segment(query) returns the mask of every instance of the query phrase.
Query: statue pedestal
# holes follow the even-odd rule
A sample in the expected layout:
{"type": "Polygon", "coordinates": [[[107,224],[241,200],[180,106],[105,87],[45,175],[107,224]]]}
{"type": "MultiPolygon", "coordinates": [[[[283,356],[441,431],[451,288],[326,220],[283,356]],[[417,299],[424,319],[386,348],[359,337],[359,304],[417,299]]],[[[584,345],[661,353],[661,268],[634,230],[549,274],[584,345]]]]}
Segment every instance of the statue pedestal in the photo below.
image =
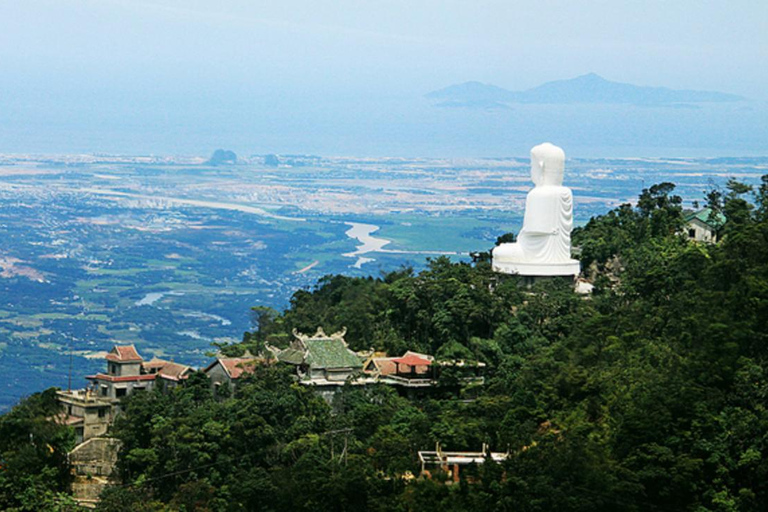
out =
{"type": "Polygon", "coordinates": [[[501,262],[495,259],[492,262],[492,269],[497,272],[508,274],[516,274],[522,276],[542,277],[559,276],[577,276],[580,272],[580,264],[578,260],[570,260],[566,262],[558,263],[513,262],[501,262]]]}

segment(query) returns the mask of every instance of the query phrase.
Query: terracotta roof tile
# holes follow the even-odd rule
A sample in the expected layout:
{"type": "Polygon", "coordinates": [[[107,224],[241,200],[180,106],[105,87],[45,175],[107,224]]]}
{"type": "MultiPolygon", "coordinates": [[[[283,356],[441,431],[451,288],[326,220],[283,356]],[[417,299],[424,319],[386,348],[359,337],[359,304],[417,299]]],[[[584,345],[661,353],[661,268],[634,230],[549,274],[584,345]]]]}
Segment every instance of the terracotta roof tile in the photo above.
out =
{"type": "Polygon", "coordinates": [[[394,358],[374,358],[375,363],[378,368],[381,375],[392,375],[396,373],[397,369],[396,364],[391,360],[394,358]]]}
{"type": "Polygon", "coordinates": [[[156,374],[147,374],[132,376],[113,376],[99,373],[95,375],[87,376],[86,375],[86,379],[91,380],[101,380],[111,382],[120,382],[143,381],[150,381],[156,378],[156,374]]]}
{"type": "Polygon", "coordinates": [[[217,364],[220,364],[231,379],[238,379],[244,372],[253,373],[256,363],[260,361],[259,359],[251,357],[252,358],[217,358],[217,360],[213,362],[204,370],[206,373],[217,364]]]}
{"type": "Polygon", "coordinates": [[[431,360],[421,357],[420,357],[415,354],[407,354],[401,357],[392,359],[393,362],[400,364],[404,364],[410,366],[428,366],[432,364],[431,360]]]}
{"type": "Polygon", "coordinates": [[[143,360],[133,345],[115,345],[105,358],[109,361],[120,362],[131,362],[135,361],[140,362],[143,360]]]}
{"type": "Polygon", "coordinates": [[[156,374],[161,377],[171,380],[180,380],[186,378],[186,374],[192,370],[191,367],[177,363],[156,358],[148,362],[143,363],[143,367],[145,371],[156,370],[156,374]]]}

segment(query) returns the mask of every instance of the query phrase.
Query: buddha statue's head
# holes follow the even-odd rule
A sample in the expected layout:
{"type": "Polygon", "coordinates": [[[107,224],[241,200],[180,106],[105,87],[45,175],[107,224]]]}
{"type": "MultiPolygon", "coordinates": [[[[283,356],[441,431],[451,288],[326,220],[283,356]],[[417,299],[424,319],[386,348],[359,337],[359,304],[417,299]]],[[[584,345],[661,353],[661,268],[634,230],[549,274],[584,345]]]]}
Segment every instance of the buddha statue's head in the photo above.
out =
{"type": "Polygon", "coordinates": [[[543,143],[532,148],[531,153],[531,174],[532,180],[536,186],[562,186],[563,181],[564,169],[565,155],[562,149],[550,143],[543,143]]]}

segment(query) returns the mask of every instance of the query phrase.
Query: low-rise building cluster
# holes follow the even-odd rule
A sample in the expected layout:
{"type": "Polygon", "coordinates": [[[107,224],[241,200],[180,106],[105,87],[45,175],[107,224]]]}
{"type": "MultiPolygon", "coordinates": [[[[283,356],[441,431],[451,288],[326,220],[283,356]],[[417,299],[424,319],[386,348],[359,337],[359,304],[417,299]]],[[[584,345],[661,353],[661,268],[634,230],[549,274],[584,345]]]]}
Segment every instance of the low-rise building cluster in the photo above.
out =
{"type": "MultiPolygon", "coordinates": [[[[483,383],[484,363],[461,361],[437,361],[432,355],[409,351],[399,356],[389,356],[383,352],[353,352],[344,340],[345,330],[328,335],[319,327],[314,335],[308,335],[294,331],[294,340],[284,349],[267,344],[263,354],[254,355],[247,352],[239,357],[219,356],[202,370],[208,377],[215,397],[229,397],[245,376],[252,374],[259,365],[284,364],[293,367],[297,382],[313,389],[330,402],[334,394],[345,385],[362,386],[376,384],[396,386],[409,392],[434,386],[445,368],[457,368],[465,381],[483,383]]],[[[93,507],[101,490],[112,482],[114,466],[120,446],[116,440],[106,437],[109,428],[121,410],[122,399],[133,394],[156,390],[166,392],[182,384],[196,370],[190,366],[156,358],[145,361],[133,345],[116,345],[105,355],[106,371],[85,377],[90,383],[85,389],[58,391],[57,396],[62,410],[55,420],[74,427],[78,445],[69,455],[73,470],[73,495],[82,506],[93,507]]],[[[423,474],[429,475],[427,467],[434,466],[450,471],[458,479],[458,467],[468,460],[477,462],[479,456],[465,457],[443,453],[438,449],[437,453],[419,452],[423,474]]]]}
{"type": "Polygon", "coordinates": [[[155,358],[146,362],[138,353],[133,345],[115,345],[105,358],[107,365],[106,372],[85,377],[91,383],[86,389],[61,391],[57,393],[59,403],[63,406],[59,420],[74,427],[78,442],[104,435],[118,412],[121,399],[133,393],[146,391],[155,388],[166,390],[176,386],[195,370],[189,366],[155,358]]]}
{"type": "MultiPolygon", "coordinates": [[[[464,380],[483,383],[484,363],[460,361],[438,361],[431,355],[410,351],[396,357],[380,352],[353,352],[344,339],[347,330],[327,334],[320,327],[312,336],[294,331],[294,340],[284,349],[267,344],[263,354],[253,355],[247,352],[239,357],[219,356],[202,370],[209,377],[215,396],[228,396],[235,390],[243,376],[253,373],[258,364],[285,364],[293,367],[298,382],[314,389],[329,401],[337,390],[344,385],[364,386],[378,383],[406,388],[428,388],[435,385],[442,371],[447,367],[458,368],[464,380]]],[[[187,365],[156,358],[145,362],[133,345],[115,345],[105,357],[106,371],[85,377],[90,383],[85,389],[58,391],[58,399],[63,409],[57,420],[75,427],[78,443],[105,435],[120,410],[121,399],[132,394],[157,389],[166,391],[183,383],[195,369],[187,365]]]]}

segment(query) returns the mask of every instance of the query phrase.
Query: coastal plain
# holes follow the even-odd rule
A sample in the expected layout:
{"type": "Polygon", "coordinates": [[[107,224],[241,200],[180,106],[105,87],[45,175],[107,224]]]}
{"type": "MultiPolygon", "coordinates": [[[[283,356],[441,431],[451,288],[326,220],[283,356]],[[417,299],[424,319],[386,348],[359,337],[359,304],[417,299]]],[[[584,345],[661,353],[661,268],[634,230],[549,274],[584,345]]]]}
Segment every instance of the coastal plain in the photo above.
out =
{"type": "MultiPolygon", "coordinates": [[[[251,327],[251,306],[285,307],[296,290],[314,286],[323,275],[378,275],[407,265],[420,270],[429,256],[468,260],[470,251],[490,250],[499,234],[519,230],[530,179],[528,157],[460,159],[374,158],[254,155],[226,165],[212,165],[200,157],[136,157],[100,155],[0,155],[0,408],[6,409],[22,396],[49,386],[83,386],[82,376],[100,369],[104,352],[115,342],[134,344],[143,355],[168,358],[194,365],[204,365],[214,348],[211,343],[232,343],[251,327]]],[[[662,181],[672,181],[690,209],[713,187],[722,187],[730,176],[752,184],[768,171],[768,158],[708,158],[568,159],[564,183],[574,190],[576,225],[621,203],[633,201],[641,189],[662,181]]]]}

